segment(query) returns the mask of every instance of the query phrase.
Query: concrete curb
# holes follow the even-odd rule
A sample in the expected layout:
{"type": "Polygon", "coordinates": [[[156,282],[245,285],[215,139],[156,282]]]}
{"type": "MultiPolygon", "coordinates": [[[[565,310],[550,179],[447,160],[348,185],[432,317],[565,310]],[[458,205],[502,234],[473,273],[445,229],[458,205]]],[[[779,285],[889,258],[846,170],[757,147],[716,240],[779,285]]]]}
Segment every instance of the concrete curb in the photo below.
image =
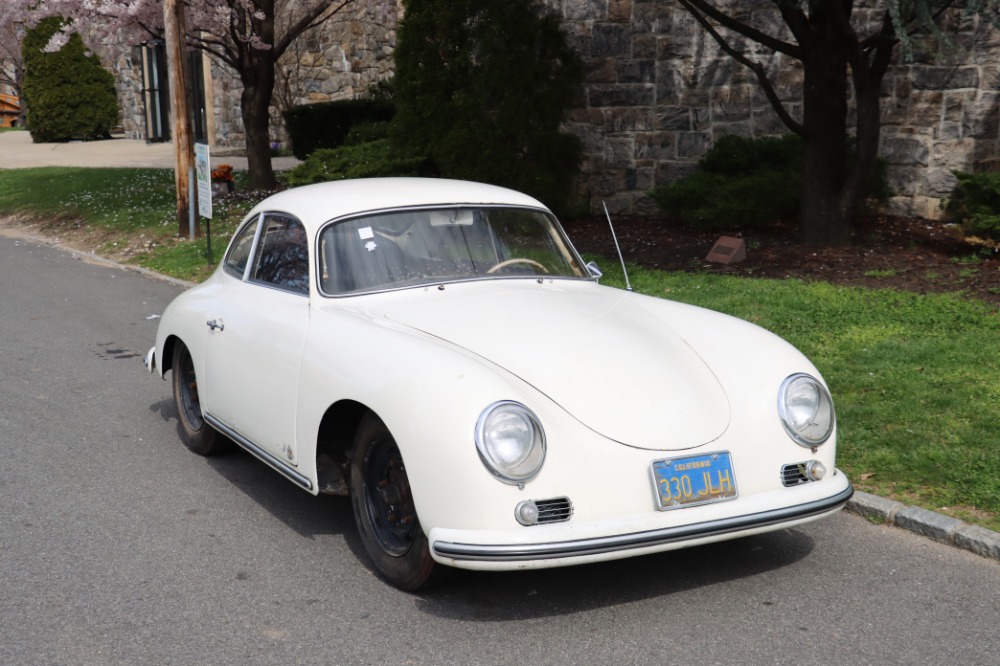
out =
{"type": "Polygon", "coordinates": [[[1000,562],[1000,533],[927,510],[866,493],[856,492],[846,506],[847,510],[869,519],[902,528],[915,533],[974,553],[1000,562]]]}

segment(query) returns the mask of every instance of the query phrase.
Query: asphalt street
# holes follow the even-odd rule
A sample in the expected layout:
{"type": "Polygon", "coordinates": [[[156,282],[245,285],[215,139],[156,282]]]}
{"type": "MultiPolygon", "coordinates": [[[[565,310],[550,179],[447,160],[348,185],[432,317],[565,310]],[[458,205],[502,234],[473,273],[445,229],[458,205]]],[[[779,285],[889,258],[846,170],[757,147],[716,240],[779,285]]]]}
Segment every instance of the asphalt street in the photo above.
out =
{"type": "Polygon", "coordinates": [[[1000,648],[1000,566],[997,562],[847,513],[808,526],[722,544],[599,565],[507,574],[456,573],[442,588],[414,596],[392,589],[373,575],[355,532],[349,505],[343,498],[312,498],[242,452],[211,460],[190,454],[178,440],[169,383],[145,372],[141,356],[152,345],[158,316],[181,286],[8,233],[0,234],[0,526],[0,664],[883,664],[996,664],[1000,648]]]}

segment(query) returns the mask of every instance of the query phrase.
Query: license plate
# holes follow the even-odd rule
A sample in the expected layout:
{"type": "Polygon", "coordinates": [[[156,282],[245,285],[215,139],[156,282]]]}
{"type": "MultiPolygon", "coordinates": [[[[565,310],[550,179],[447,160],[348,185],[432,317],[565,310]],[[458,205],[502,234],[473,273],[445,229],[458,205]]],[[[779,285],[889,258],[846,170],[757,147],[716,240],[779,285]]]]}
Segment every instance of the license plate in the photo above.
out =
{"type": "Polygon", "coordinates": [[[668,510],[734,499],[738,496],[736,481],[729,452],[712,453],[653,461],[651,467],[653,482],[659,510],[668,510]]]}

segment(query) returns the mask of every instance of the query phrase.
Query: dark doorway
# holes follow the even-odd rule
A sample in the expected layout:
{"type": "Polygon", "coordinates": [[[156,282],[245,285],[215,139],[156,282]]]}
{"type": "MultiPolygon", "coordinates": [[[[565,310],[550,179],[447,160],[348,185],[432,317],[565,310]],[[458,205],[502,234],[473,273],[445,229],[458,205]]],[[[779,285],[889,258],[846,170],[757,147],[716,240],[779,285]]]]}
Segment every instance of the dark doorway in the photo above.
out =
{"type": "Polygon", "coordinates": [[[189,54],[188,99],[190,100],[195,142],[208,144],[207,105],[205,91],[204,66],[204,54],[199,50],[195,50],[189,54]]]}
{"type": "Polygon", "coordinates": [[[153,40],[140,47],[142,66],[143,96],[146,142],[161,142],[170,140],[170,110],[167,80],[167,61],[165,45],[162,40],[153,40]]]}

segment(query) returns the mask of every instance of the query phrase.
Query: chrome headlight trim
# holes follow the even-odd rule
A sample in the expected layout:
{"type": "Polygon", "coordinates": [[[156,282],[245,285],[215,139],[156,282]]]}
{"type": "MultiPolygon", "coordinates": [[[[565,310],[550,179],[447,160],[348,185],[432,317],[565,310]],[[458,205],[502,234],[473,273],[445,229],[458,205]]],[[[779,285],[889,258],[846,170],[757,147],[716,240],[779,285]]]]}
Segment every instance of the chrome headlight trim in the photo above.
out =
{"type": "Polygon", "coordinates": [[[524,484],[536,476],[544,463],[546,448],[545,435],[537,416],[525,406],[515,401],[498,401],[485,408],[476,423],[475,440],[478,453],[485,467],[500,481],[513,485],[524,484]]]}
{"type": "Polygon", "coordinates": [[[826,388],[819,380],[805,373],[796,373],[786,378],[781,384],[778,394],[778,411],[783,427],[790,437],[799,445],[808,448],[819,446],[826,442],[832,435],[836,421],[835,412],[832,398],[826,388]]]}

